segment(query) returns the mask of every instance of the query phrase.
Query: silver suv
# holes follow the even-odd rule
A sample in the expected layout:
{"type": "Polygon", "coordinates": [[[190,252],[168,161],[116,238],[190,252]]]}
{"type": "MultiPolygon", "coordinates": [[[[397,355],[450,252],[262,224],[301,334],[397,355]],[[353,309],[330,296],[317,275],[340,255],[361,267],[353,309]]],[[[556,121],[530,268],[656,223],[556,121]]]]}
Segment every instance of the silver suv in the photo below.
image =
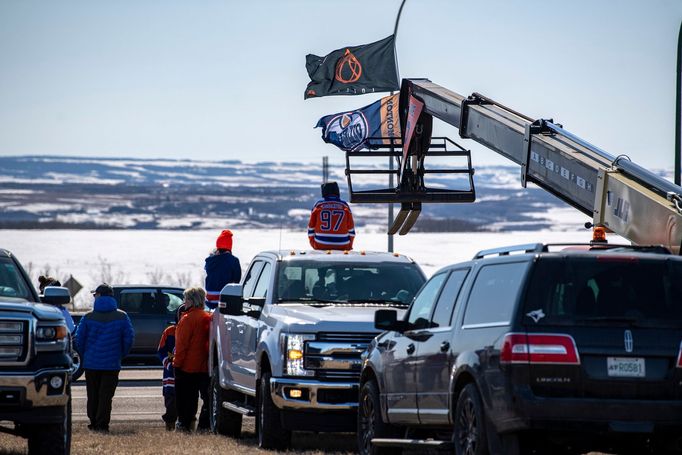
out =
{"type": "Polygon", "coordinates": [[[259,445],[264,448],[281,449],[289,446],[291,431],[352,431],[355,427],[361,355],[378,332],[373,325],[374,311],[379,308],[394,308],[403,312],[426,279],[414,260],[401,255],[385,253],[303,251],[286,253],[271,251],[257,254],[240,284],[227,285],[222,291],[219,309],[213,316],[210,342],[211,398],[209,402],[212,430],[217,433],[239,437],[243,415],[257,415],[257,430],[259,445]]]}

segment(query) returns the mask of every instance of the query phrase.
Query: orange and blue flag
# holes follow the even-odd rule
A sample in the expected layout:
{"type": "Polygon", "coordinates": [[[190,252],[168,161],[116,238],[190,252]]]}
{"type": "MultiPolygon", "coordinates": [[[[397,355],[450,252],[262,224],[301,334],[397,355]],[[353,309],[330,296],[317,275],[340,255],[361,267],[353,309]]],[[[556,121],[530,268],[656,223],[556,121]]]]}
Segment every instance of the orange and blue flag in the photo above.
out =
{"type": "Polygon", "coordinates": [[[354,151],[366,146],[371,148],[372,145],[384,144],[389,145],[391,138],[401,139],[401,131],[398,110],[398,100],[399,94],[387,96],[369,105],[353,111],[349,111],[325,116],[320,119],[315,127],[322,127],[322,138],[325,142],[333,144],[345,151],[354,151]]]}

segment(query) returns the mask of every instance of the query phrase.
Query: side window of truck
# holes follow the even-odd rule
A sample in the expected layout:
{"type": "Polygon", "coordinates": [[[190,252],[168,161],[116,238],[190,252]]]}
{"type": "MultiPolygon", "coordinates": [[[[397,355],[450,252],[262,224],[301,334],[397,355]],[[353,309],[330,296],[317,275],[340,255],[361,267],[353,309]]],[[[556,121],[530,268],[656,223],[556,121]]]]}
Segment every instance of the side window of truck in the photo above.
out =
{"type": "Polygon", "coordinates": [[[490,326],[502,326],[510,323],[513,309],[527,265],[526,261],[511,263],[494,264],[483,266],[476,277],[468,300],[462,329],[490,326]]]}
{"type": "Polygon", "coordinates": [[[261,259],[253,262],[245,278],[243,286],[243,297],[246,298],[251,297],[257,280],[263,267],[264,263],[261,259]]]}
{"type": "Polygon", "coordinates": [[[438,299],[433,315],[431,323],[431,327],[446,327],[450,326],[453,312],[458,295],[470,269],[464,269],[462,270],[454,270],[449,276],[438,299]]]}
{"type": "Polygon", "coordinates": [[[408,319],[407,319],[411,330],[428,328],[432,311],[440,290],[447,275],[446,271],[434,276],[422,287],[412,304],[409,311],[408,319]]]}
{"type": "Polygon", "coordinates": [[[270,280],[272,267],[270,263],[265,263],[260,274],[260,276],[254,290],[253,297],[267,297],[267,291],[270,280]]]}

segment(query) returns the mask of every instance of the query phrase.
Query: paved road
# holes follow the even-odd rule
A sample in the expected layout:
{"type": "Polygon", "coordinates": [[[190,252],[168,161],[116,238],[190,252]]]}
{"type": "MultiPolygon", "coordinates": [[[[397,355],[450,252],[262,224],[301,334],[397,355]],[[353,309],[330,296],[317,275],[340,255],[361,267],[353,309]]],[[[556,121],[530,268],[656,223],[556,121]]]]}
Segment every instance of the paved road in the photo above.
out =
{"type": "MultiPolygon", "coordinates": [[[[119,377],[119,385],[114,396],[112,412],[112,421],[134,421],[147,420],[152,421],[159,420],[164,411],[161,382],[162,370],[156,369],[152,370],[123,370],[119,377]]],[[[72,389],[73,405],[72,415],[74,422],[87,421],[85,380],[83,375],[74,385],[72,389]]]]}
{"type": "MultiPolygon", "coordinates": [[[[161,382],[162,370],[158,369],[147,369],[143,370],[122,370],[119,377],[119,382],[113,402],[112,411],[112,422],[129,422],[134,421],[161,422],[161,416],[165,411],[163,402],[161,382]]],[[[72,389],[73,406],[72,415],[74,422],[87,422],[85,380],[83,375],[74,385],[72,389]]],[[[243,432],[254,432],[255,424],[253,418],[244,418],[243,432]]]]}

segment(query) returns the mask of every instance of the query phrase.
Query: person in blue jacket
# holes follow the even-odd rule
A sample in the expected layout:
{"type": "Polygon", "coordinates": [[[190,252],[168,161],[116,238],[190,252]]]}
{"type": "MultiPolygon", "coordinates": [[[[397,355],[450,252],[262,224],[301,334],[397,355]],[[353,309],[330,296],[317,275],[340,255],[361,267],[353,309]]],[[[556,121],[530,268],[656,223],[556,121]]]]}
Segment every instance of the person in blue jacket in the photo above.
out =
{"type": "Polygon", "coordinates": [[[221,232],[216,241],[216,249],[206,258],[205,263],[206,278],[205,282],[206,300],[205,305],[212,310],[216,308],[218,304],[221,290],[227,283],[239,283],[241,279],[241,266],[238,258],[232,254],[233,235],[231,231],[226,229],[221,232]]]}
{"type": "MultiPolygon", "coordinates": [[[[41,275],[38,280],[39,282],[39,291],[42,296],[46,287],[52,286],[56,286],[61,287],[62,285],[60,281],[54,278],[49,276],[41,275]]],[[[73,334],[75,330],[75,325],[72,317],[68,310],[60,304],[54,305],[59,309],[63,316],[65,320],[68,329],[71,334],[73,334]]]]}
{"type": "Polygon", "coordinates": [[[89,429],[98,432],[108,432],[111,414],[113,396],[117,387],[122,358],[130,352],[134,339],[134,332],[132,324],[127,314],[123,311],[117,309],[117,303],[113,296],[113,288],[104,282],[94,290],[94,310],[83,316],[76,330],[74,341],[77,349],[81,355],[86,379],[87,401],[87,414],[90,421],[89,429]]]}

